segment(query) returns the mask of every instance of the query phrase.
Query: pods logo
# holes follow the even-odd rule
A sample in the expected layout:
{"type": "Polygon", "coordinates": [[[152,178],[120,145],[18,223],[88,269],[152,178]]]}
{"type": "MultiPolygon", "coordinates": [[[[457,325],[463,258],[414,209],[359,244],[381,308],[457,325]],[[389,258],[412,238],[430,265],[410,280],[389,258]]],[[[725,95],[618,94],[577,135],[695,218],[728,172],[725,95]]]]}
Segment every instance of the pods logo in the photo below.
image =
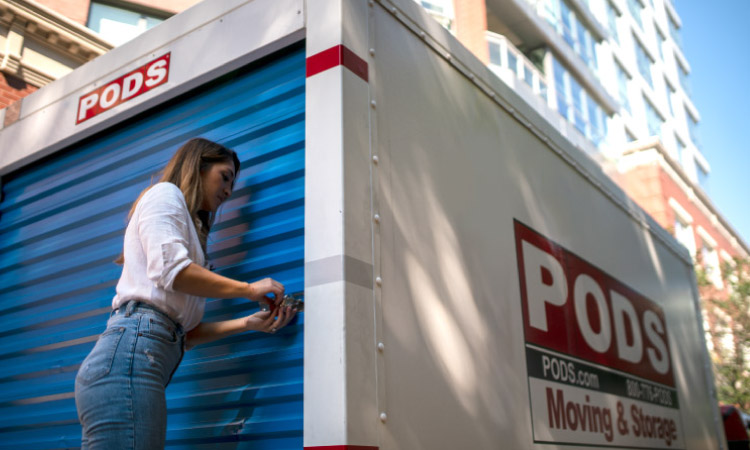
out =
{"type": "Polygon", "coordinates": [[[169,73],[170,53],[168,53],[80,97],[79,100],[76,124],[79,124],[118,105],[141,95],[158,86],[167,82],[169,73]]]}
{"type": "Polygon", "coordinates": [[[660,306],[593,265],[517,221],[515,221],[516,244],[526,342],[567,355],[589,361],[671,387],[675,387],[665,317],[660,306]]]}

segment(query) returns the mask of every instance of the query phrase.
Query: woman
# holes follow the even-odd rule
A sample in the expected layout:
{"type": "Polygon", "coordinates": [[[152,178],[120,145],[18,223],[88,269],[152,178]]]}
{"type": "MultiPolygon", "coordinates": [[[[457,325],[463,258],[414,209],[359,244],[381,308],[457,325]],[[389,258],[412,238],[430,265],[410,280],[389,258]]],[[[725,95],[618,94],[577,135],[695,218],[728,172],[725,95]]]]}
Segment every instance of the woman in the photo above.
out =
{"type": "Polygon", "coordinates": [[[256,313],[247,317],[219,322],[202,322],[206,297],[219,298],[245,298],[278,306],[284,295],[284,285],[269,278],[252,283],[241,282],[218,275],[205,268],[207,238],[216,210],[231,194],[241,165],[235,152],[205,139],[195,138],[181,146],[168,163],[158,184],[144,190],[131,208],[125,236],[123,253],[118,261],[123,268],[113,301],[113,310],[105,330],[81,366],[75,381],[75,400],[83,430],[82,449],[156,449],[165,447],[166,415],[165,389],[182,358],[185,349],[241,332],[251,330],[273,333],[288,324],[297,312],[288,307],[256,313]]]}

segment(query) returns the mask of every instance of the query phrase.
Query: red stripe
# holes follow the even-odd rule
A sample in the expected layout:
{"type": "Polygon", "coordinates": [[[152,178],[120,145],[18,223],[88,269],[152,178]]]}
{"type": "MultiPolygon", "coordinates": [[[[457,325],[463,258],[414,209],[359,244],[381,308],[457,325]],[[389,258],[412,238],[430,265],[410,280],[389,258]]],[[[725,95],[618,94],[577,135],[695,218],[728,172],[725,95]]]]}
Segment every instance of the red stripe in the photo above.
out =
{"type": "Polygon", "coordinates": [[[310,77],[326,70],[342,65],[367,82],[368,80],[368,66],[367,62],[343,45],[337,45],[307,58],[306,65],[306,76],[310,77]]]}
{"type": "Polygon", "coordinates": [[[369,446],[347,445],[335,445],[333,446],[314,446],[304,447],[304,450],[379,450],[379,448],[374,446],[369,446]]]}

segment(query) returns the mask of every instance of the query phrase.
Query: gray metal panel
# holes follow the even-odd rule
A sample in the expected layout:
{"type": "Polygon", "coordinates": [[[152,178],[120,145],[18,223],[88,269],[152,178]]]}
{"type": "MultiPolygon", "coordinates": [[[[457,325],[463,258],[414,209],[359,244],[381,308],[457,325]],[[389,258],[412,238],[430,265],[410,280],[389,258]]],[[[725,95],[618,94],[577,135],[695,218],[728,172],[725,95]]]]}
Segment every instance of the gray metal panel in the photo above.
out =
{"type": "MultiPolygon", "coordinates": [[[[567,448],[567,442],[536,444],[532,425],[514,219],[529,225],[663,308],[679,400],[683,448],[716,448],[720,441],[711,415],[715,407],[704,366],[705,359],[691,267],[660,230],[650,230],[621,193],[610,190],[609,183],[559,134],[548,132],[540,117],[527,113],[511,98],[501,98],[502,90],[483,91],[473,72],[465,71],[464,60],[428,50],[432,36],[421,36],[402,27],[400,11],[376,7],[370,24],[377,64],[371,66],[371,83],[376,105],[377,128],[373,132],[379,163],[375,172],[380,219],[377,231],[381,259],[374,271],[382,274],[382,313],[378,341],[385,343],[378,378],[384,388],[379,410],[386,412],[381,449],[479,448],[567,448]]],[[[566,323],[573,334],[576,323],[566,323]]]]}
{"type": "MultiPolygon", "coordinates": [[[[220,274],[249,281],[269,275],[283,282],[290,293],[303,290],[304,232],[304,140],[305,54],[298,45],[198,89],[178,99],[3,178],[3,198],[0,207],[0,362],[4,369],[0,377],[0,448],[36,449],[80,446],[80,431],[73,398],[73,381],[80,363],[93,346],[106,321],[121,268],[112,263],[121,250],[127,211],[139,192],[146,187],[182,142],[198,135],[221,142],[239,152],[243,167],[232,197],[222,208],[209,240],[209,256],[220,274]]],[[[182,448],[200,446],[242,448],[302,448],[302,407],[303,321],[301,317],[276,336],[250,332],[188,351],[167,392],[169,412],[168,446],[182,448]]],[[[206,320],[219,320],[251,314],[255,305],[243,299],[208,300],[206,320]]]]}

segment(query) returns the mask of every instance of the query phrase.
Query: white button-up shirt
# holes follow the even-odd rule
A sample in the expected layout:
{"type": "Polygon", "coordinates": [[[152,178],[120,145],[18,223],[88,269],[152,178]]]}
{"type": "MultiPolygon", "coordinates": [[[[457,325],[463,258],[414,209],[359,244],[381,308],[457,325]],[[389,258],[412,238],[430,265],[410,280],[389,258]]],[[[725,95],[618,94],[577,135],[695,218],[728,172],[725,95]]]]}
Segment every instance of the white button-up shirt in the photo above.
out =
{"type": "Polygon", "coordinates": [[[194,223],[190,215],[182,192],[175,184],[163,182],[155,185],[148,190],[139,201],[127,227],[124,240],[124,262],[122,274],[116,288],[116,294],[113,300],[113,308],[118,308],[130,300],[138,300],[152,305],[167,314],[182,325],[185,331],[189,331],[199,324],[204,314],[205,298],[186,294],[173,290],[173,284],[177,275],[192,262],[204,266],[205,258],[194,223]]]}

